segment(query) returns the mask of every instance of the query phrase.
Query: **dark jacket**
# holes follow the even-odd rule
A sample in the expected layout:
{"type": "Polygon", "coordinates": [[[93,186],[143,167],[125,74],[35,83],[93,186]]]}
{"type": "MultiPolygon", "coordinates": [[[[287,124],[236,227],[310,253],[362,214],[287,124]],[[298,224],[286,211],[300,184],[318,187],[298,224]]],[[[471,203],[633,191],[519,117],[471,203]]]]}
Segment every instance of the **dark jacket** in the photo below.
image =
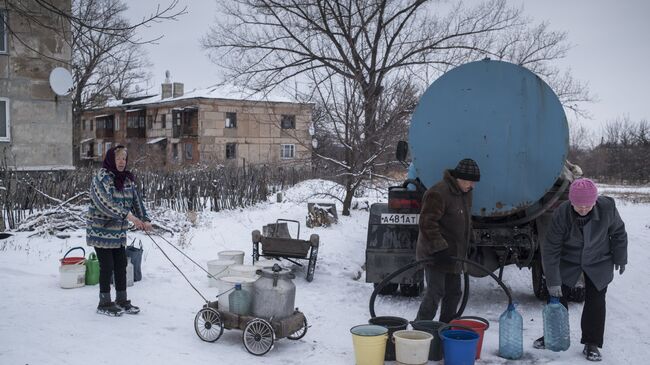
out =
{"type": "Polygon", "coordinates": [[[615,205],[614,199],[600,195],[591,213],[591,218],[581,230],[575,221],[577,217],[569,201],[562,203],[554,212],[552,222],[541,245],[543,265],[548,287],[564,284],[570,287],[574,287],[583,271],[589,277],[599,291],[605,288],[613,279],[614,264],[623,265],[627,264],[627,236],[624,224],[620,217],[615,205]]]}
{"type": "Polygon", "coordinates": [[[471,229],[471,216],[472,192],[464,193],[460,190],[455,178],[451,176],[450,170],[446,170],[442,181],[427,190],[424,196],[419,221],[419,234],[416,249],[416,256],[417,260],[433,257],[437,259],[429,267],[435,270],[446,272],[460,273],[462,269],[462,264],[448,260],[449,256],[465,258],[467,253],[471,229]]]}

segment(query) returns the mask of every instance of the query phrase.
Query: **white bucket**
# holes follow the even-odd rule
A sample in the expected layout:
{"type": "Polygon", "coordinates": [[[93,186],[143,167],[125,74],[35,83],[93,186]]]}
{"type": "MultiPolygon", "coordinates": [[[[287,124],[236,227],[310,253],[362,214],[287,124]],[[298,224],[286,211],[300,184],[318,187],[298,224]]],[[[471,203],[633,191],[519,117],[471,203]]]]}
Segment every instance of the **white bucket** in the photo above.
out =
{"type": "Polygon", "coordinates": [[[219,309],[222,310],[229,311],[229,302],[228,297],[232,290],[235,286],[235,284],[240,283],[242,287],[242,290],[248,291],[251,295],[251,303],[253,299],[253,284],[258,278],[240,277],[230,276],[226,276],[220,278],[217,283],[219,298],[218,302],[219,304],[219,309]],[[226,293],[222,295],[222,293],[226,293]]]}
{"type": "Polygon", "coordinates": [[[393,333],[393,340],[395,344],[395,350],[397,363],[408,365],[418,365],[427,363],[431,342],[433,338],[432,334],[423,331],[415,330],[400,330],[393,333]]]}
{"type": "Polygon", "coordinates": [[[222,251],[218,252],[218,258],[222,260],[234,260],[236,264],[242,265],[244,260],[244,251],[236,250],[225,250],[227,251],[222,251]]]}
{"type": "Polygon", "coordinates": [[[233,265],[229,267],[229,272],[228,276],[241,277],[256,278],[257,276],[256,271],[262,268],[252,265],[233,265]]]}
{"type": "Polygon", "coordinates": [[[235,264],[235,261],[231,260],[226,260],[218,259],[216,260],[211,260],[207,262],[207,270],[213,277],[208,276],[208,281],[209,287],[217,287],[217,282],[219,278],[224,276],[228,276],[228,270],[230,266],[235,264]]]}
{"type": "Polygon", "coordinates": [[[83,263],[78,263],[80,264],[62,265],[59,267],[60,277],[60,286],[65,289],[81,287],[85,285],[85,276],[86,268],[83,263]]]}
{"type": "Polygon", "coordinates": [[[134,285],[134,268],[130,257],[127,257],[126,275],[126,279],[127,287],[130,287],[134,285]]]}

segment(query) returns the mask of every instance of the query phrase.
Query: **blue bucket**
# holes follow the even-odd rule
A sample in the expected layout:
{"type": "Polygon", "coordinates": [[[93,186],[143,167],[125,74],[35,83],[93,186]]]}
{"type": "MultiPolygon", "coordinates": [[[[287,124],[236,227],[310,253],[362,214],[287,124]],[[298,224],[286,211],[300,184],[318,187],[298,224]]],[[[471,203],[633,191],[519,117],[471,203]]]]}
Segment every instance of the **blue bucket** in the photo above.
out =
{"type": "Polygon", "coordinates": [[[456,324],[452,327],[457,328],[461,327],[465,329],[458,330],[456,329],[453,330],[449,329],[453,325],[446,325],[441,327],[438,332],[443,343],[444,361],[445,365],[474,365],[479,337],[479,334],[470,328],[456,324]]]}

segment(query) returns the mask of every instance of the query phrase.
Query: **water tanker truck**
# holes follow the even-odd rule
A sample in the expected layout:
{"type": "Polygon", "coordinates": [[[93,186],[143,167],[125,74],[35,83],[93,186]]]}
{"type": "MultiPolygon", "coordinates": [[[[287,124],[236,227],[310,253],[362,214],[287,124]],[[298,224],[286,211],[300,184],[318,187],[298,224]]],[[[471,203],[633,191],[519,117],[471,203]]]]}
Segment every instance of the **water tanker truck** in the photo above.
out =
{"type": "MultiPolygon", "coordinates": [[[[444,170],[453,168],[463,158],[474,158],[481,170],[481,179],[473,192],[472,223],[473,232],[467,257],[502,276],[505,265],[516,265],[521,269],[530,268],[533,292],[540,300],[548,296],[540,257],[540,244],[549,225],[553,209],[566,199],[571,181],[581,173],[579,168],[567,161],[569,137],[566,116],[558,97],[544,81],[526,68],[510,63],[486,59],[457,67],[444,74],[429,86],[420,99],[411,119],[408,143],[401,141],[397,147],[397,160],[405,161],[409,152],[411,161],[407,179],[402,185],[389,188],[387,203],[372,204],[370,211],[366,253],[366,281],[377,284],[397,269],[415,261],[415,249],[418,233],[418,221],[422,197],[426,189],[442,179],[444,170]]],[[[382,290],[382,294],[395,293],[398,289],[402,295],[411,296],[419,294],[423,287],[423,273],[420,267],[393,278],[382,290]]],[[[584,296],[584,286],[578,285],[569,298],[580,302],[584,296]]],[[[465,275],[481,277],[487,274],[467,266],[465,275]]]]}

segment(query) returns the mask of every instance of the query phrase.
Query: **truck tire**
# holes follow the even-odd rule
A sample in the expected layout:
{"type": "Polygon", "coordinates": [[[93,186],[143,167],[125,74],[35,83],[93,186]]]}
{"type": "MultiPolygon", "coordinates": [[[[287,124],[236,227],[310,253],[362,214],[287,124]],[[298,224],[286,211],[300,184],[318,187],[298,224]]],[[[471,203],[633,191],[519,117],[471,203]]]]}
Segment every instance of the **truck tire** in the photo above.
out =
{"type": "Polygon", "coordinates": [[[422,291],[422,283],[418,283],[414,284],[400,284],[400,292],[402,296],[407,297],[415,297],[419,296],[421,291],[422,291]]]}
{"type": "Polygon", "coordinates": [[[531,271],[533,290],[534,293],[537,298],[544,301],[548,299],[548,291],[546,286],[546,282],[540,258],[537,258],[532,264],[531,271]]]}

